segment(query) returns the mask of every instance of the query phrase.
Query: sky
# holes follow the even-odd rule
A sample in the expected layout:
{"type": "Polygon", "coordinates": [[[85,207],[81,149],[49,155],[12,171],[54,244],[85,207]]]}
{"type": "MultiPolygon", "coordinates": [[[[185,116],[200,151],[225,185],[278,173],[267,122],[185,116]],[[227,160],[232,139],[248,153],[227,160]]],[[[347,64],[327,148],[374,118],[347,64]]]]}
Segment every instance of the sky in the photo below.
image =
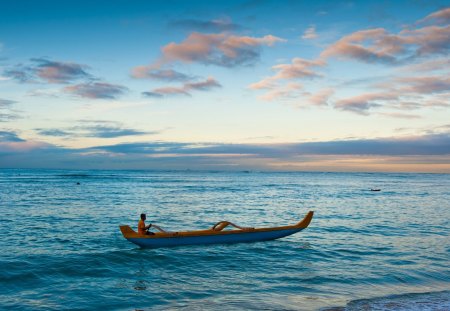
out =
{"type": "Polygon", "coordinates": [[[450,173],[450,2],[437,0],[423,1],[281,1],[261,0],[223,1],[12,1],[0,0],[0,168],[217,170],[407,172],[450,173]]]}

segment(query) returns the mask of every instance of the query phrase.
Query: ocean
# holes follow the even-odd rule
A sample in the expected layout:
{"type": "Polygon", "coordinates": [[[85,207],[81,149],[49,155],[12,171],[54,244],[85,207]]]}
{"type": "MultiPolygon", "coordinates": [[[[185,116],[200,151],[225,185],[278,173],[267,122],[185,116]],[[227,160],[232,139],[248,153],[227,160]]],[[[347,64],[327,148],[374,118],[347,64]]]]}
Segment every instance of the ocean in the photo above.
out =
{"type": "Polygon", "coordinates": [[[312,173],[157,171],[112,171],[26,170],[0,169],[0,310],[319,310],[450,310],[450,175],[442,174],[356,173],[312,173]],[[295,224],[311,209],[316,213],[308,229],[280,240],[246,244],[195,246],[154,249],[142,249],[123,239],[118,226],[126,223],[136,228],[140,213],[147,212],[147,221],[171,231],[206,229],[221,220],[227,220],[242,226],[259,227],[295,224]],[[381,189],[375,193],[371,188],[381,189]]]}

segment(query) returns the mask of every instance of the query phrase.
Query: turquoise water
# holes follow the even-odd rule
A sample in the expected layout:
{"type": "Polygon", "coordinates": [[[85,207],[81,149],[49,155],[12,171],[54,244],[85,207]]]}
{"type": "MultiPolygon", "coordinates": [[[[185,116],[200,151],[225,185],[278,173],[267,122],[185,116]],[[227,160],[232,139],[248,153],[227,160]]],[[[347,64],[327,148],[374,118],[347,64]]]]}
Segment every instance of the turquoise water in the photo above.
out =
{"type": "Polygon", "coordinates": [[[0,309],[16,310],[82,310],[105,309],[110,310],[207,309],[236,310],[248,309],[285,310],[316,310],[347,305],[348,311],[362,303],[375,307],[387,301],[379,310],[388,310],[399,299],[413,305],[425,301],[432,301],[437,310],[450,308],[450,175],[432,174],[327,173],[191,172],[17,170],[0,170],[0,309]],[[136,226],[140,212],[146,212],[150,221],[166,229],[175,231],[208,228],[217,221],[228,220],[243,226],[276,226],[296,223],[310,210],[315,210],[315,216],[309,228],[297,234],[280,240],[248,244],[181,247],[155,250],[141,249],[125,240],[118,230],[119,223],[136,226]],[[380,188],[381,192],[371,192],[369,188],[380,188]]]}

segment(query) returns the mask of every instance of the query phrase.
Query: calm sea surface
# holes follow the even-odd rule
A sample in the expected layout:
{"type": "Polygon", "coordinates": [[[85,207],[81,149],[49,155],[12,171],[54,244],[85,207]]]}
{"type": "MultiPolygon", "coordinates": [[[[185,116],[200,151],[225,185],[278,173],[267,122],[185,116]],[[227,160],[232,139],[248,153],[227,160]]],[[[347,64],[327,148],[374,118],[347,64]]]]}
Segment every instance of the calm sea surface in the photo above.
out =
{"type": "Polygon", "coordinates": [[[341,305],[347,310],[359,310],[365,306],[379,310],[450,310],[450,175],[440,174],[320,173],[198,172],[100,171],[28,170],[0,170],[0,310],[105,310],[164,309],[209,310],[319,310],[341,305]],[[180,247],[154,250],[139,248],[122,238],[118,225],[125,224],[136,226],[140,212],[146,212],[150,221],[168,230],[176,231],[207,228],[221,220],[228,220],[243,226],[277,226],[296,223],[310,210],[316,211],[309,229],[280,240],[249,244],[180,247]],[[381,192],[371,192],[369,188],[380,188],[381,192]]]}

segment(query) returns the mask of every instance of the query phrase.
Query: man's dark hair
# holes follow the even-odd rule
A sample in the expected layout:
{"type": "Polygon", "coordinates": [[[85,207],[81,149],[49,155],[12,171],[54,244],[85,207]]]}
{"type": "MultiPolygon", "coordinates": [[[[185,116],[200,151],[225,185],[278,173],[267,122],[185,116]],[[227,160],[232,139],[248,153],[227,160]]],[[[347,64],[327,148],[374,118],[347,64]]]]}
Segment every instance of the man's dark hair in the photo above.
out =
{"type": "Polygon", "coordinates": [[[142,213],[140,216],[140,217],[143,221],[145,217],[146,219],[146,214],[142,213]]]}

